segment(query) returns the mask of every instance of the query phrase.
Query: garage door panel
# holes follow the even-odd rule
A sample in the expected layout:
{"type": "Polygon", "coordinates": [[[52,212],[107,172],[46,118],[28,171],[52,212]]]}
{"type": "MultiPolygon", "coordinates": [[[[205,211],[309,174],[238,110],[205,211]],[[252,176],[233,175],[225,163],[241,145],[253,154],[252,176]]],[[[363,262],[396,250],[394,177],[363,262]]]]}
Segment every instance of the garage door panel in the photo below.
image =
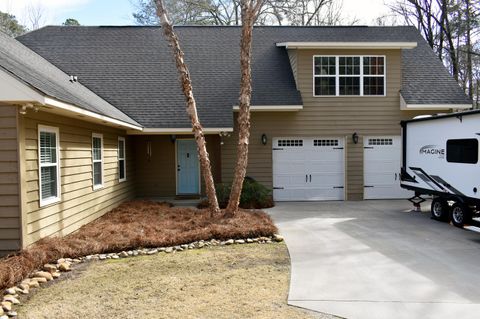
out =
{"type": "Polygon", "coordinates": [[[400,180],[399,175],[401,163],[401,136],[382,136],[378,137],[364,137],[364,199],[385,199],[406,198],[411,197],[413,193],[405,190],[400,187],[400,180]]]}
{"type": "Polygon", "coordinates": [[[339,138],[300,138],[291,137],[287,138],[273,138],[273,173],[274,189],[273,193],[275,201],[316,200],[340,200],[344,199],[344,151],[343,147],[344,143],[343,139],[339,138]]]}

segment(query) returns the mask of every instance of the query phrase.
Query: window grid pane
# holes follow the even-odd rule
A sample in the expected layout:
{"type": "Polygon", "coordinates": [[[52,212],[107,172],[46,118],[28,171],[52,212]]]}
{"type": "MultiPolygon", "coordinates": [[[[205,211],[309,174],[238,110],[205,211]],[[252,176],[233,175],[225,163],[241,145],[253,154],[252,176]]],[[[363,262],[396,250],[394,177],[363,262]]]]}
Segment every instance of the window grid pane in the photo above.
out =
{"type": "Polygon", "coordinates": [[[339,82],[339,95],[360,95],[360,77],[340,77],[339,82]]]}
{"type": "Polygon", "coordinates": [[[342,75],[360,75],[360,57],[339,57],[339,74],[342,75]]]}
{"type": "Polygon", "coordinates": [[[41,187],[42,189],[41,194],[41,198],[44,199],[52,198],[57,197],[58,193],[57,192],[57,170],[56,166],[50,166],[48,167],[41,167],[41,187]]]}
{"type": "Polygon", "coordinates": [[[119,159],[119,179],[124,179],[125,177],[125,160],[121,159],[120,161],[119,159]]]}
{"type": "Polygon", "coordinates": [[[384,95],[384,78],[383,76],[381,77],[364,77],[364,95],[384,95]]]}
{"type": "Polygon", "coordinates": [[[316,57],[314,58],[315,64],[315,69],[314,67],[315,75],[334,75],[336,74],[336,70],[335,57],[316,57]]]}
{"type": "Polygon", "coordinates": [[[98,137],[93,137],[93,160],[102,160],[102,139],[98,137]]]}
{"type": "Polygon", "coordinates": [[[334,77],[316,77],[315,80],[315,95],[336,95],[336,84],[335,86],[336,78],[334,77]]]}
{"type": "Polygon", "coordinates": [[[57,162],[56,155],[56,137],[55,133],[51,132],[40,132],[40,157],[41,163],[55,163],[57,162]]]}
{"type": "Polygon", "coordinates": [[[125,158],[124,152],[125,148],[124,142],[123,140],[119,140],[118,145],[119,158],[125,158]]]}
{"type": "Polygon", "coordinates": [[[94,170],[93,175],[94,186],[95,185],[102,185],[102,162],[95,162],[93,165],[94,170]]]}

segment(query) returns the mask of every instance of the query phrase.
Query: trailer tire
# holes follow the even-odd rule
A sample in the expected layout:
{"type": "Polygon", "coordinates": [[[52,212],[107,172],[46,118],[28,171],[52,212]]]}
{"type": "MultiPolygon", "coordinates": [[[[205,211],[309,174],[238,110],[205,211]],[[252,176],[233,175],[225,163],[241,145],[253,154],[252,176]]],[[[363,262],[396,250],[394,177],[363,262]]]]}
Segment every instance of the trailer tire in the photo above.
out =
{"type": "Polygon", "coordinates": [[[450,211],[450,218],[454,226],[461,228],[466,224],[470,223],[470,222],[472,218],[472,212],[470,208],[466,205],[462,203],[458,202],[456,202],[452,207],[450,211]]]}
{"type": "Polygon", "coordinates": [[[449,210],[450,208],[447,201],[446,200],[439,197],[435,197],[437,198],[434,198],[431,204],[431,218],[435,220],[447,222],[449,219],[449,210]]]}

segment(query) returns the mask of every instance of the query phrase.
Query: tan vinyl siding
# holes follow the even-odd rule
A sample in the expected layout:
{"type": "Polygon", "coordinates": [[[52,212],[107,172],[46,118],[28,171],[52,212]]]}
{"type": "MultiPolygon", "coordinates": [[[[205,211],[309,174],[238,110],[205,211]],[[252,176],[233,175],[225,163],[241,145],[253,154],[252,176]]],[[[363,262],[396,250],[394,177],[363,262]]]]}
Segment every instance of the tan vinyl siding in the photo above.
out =
{"type": "Polygon", "coordinates": [[[135,196],[134,182],[135,178],[133,153],[134,149],[130,138],[126,137],[126,151],[127,179],[124,183],[118,181],[118,155],[117,148],[119,136],[126,136],[124,131],[104,126],[97,125],[82,121],[40,112],[36,113],[30,112],[20,120],[24,135],[25,181],[23,185],[25,226],[25,245],[28,245],[46,236],[57,235],[66,235],[76,230],[83,225],[101,216],[122,202],[135,196]],[[61,201],[40,208],[39,195],[38,144],[38,125],[45,125],[59,128],[60,152],[61,201]],[[103,160],[104,179],[103,188],[93,191],[92,170],[92,133],[98,133],[103,134],[103,160]]]}
{"type": "MultiPolygon", "coordinates": [[[[273,137],[281,137],[298,136],[341,137],[346,139],[346,181],[347,199],[363,199],[363,136],[374,135],[400,135],[400,120],[411,118],[416,115],[430,113],[425,111],[413,112],[401,111],[399,93],[401,82],[401,50],[299,50],[297,58],[298,82],[304,104],[304,109],[297,112],[288,112],[252,113],[251,139],[250,143],[248,175],[258,180],[267,186],[272,188],[272,147],[271,142],[273,137]],[[386,55],[386,96],[364,97],[313,97],[313,55],[386,55]],[[358,133],[360,139],[358,144],[353,144],[351,138],[354,132],[358,133]],[[264,132],[268,138],[268,142],[265,146],[261,144],[261,136],[264,132]]],[[[230,138],[226,138],[222,150],[222,177],[224,181],[231,181],[233,174],[233,168],[235,157],[237,128],[230,138]]]]}
{"type": "Polygon", "coordinates": [[[0,105],[0,256],[4,255],[21,247],[21,223],[19,202],[19,180],[17,126],[17,108],[13,106],[0,105]]]}
{"type": "MultiPolygon", "coordinates": [[[[135,156],[137,179],[137,196],[150,198],[159,197],[172,197],[176,195],[176,168],[175,143],[171,139],[169,135],[154,135],[150,136],[134,136],[135,152],[135,156]],[[147,142],[151,142],[152,155],[149,160],[147,156],[147,142]]],[[[216,183],[220,182],[221,171],[220,156],[220,140],[218,135],[206,135],[207,149],[209,153],[212,166],[212,170],[216,183]]],[[[177,136],[178,139],[182,138],[192,138],[188,136],[177,136]]],[[[202,194],[204,189],[202,177],[202,194]]]]}

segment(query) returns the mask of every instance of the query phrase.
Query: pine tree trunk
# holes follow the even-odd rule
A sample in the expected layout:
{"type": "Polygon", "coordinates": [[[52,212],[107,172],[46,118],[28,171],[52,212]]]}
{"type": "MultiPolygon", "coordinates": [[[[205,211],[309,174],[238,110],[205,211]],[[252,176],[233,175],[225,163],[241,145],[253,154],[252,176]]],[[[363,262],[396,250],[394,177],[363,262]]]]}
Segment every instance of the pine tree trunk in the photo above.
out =
{"type": "Polygon", "coordinates": [[[262,1],[242,0],[241,5],[242,31],[240,43],[240,58],[241,76],[239,102],[239,111],[237,120],[239,133],[238,137],[237,154],[237,161],[228,204],[226,211],[227,215],[233,216],[238,211],[240,198],[247,167],[248,159],[248,149],[250,133],[250,105],[252,89],[251,82],[251,59],[253,26],[261,7],[262,1]]]}
{"type": "Polygon", "coordinates": [[[197,114],[196,102],[194,98],[189,70],[184,60],[184,54],[181,49],[178,39],[169,20],[164,4],[162,0],[155,0],[157,10],[157,14],[160,19],[163,31],[172,48],[177,69],[180,75],[182,90],[185,96],[187,106],[186,111],[191,121],[192,129],[197,145],[197,149],[202,173],[205,181],[206,191],[212,215],[220,212],[217,198],[215,188],[208,151],[207,153],[205,138],[202,127],[197,114]]]}

